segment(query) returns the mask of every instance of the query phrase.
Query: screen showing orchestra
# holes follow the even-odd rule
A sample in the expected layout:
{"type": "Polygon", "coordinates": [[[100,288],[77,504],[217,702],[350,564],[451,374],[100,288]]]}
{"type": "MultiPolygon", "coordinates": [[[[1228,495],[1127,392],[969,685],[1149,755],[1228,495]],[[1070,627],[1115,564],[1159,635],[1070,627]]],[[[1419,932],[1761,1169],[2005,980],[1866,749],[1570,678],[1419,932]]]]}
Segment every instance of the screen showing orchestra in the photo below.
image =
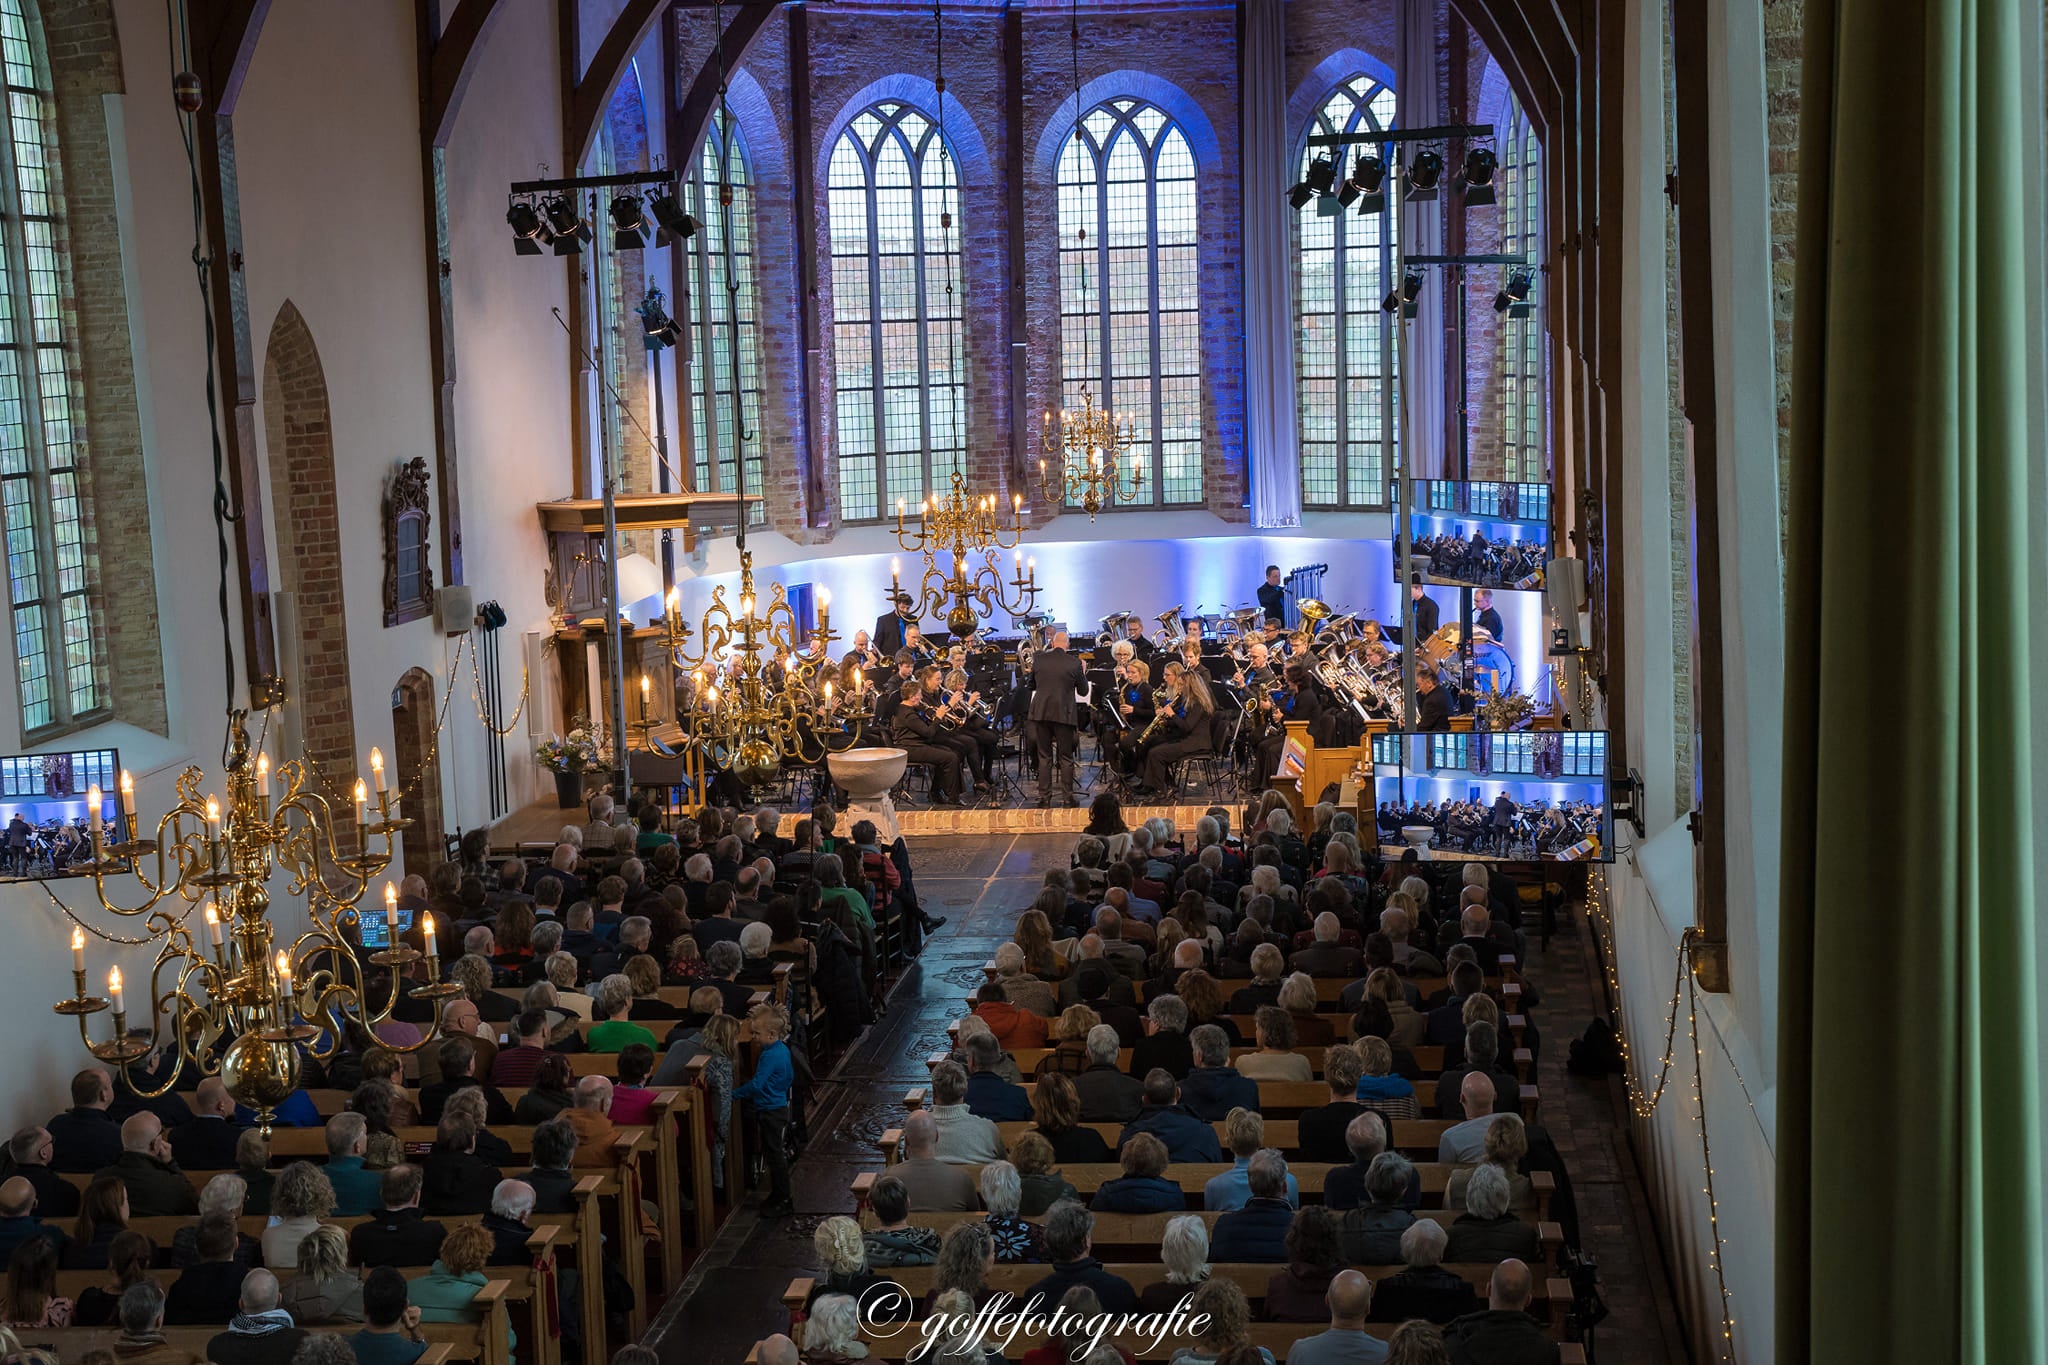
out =
{"type": "Polygon", "coordinates": [[[1371,745],[1375,822],[1383,845],[1405,844],[1438,853],[1518,860],[1613,861],[1606,731],[1528,730],[1501,732],[1380,734],[1371,745]]]}
{"type": "Polygon", "coordinates": [[[1549,529],[1550,491],[1547,484],[1424,480],[1415,482],[1410,514],[1411,568],[1431,583],[1537,590],[1543,586],[1546,566],[1553,553],[1549,529]]]}
{"type": "Polygon", "coordinates": [[[12,879],[62,877],[91,859],[89,792],[96,788],[102,793],[100,818],[110,826],[118,815],[119,750],[103,749],[0,757],[0,808],[5,810],[5,824],[0,829],[0,874],[12,879]]]}

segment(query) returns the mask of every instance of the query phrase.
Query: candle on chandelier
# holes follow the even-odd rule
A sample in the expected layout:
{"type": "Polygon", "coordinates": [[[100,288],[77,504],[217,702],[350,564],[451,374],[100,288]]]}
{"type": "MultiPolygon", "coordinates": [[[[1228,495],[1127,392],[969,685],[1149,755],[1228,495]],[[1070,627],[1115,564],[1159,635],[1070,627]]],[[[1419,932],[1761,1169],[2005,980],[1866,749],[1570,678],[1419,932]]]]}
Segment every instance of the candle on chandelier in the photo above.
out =
{"type": "Polygon", "coordinates": [[[282,950],[275,955],[274,964],[281,996],[289,994],[291,983],[291,970],[288,958],[282,950]]]}
{"type": "Polygon", "coordinates": [[[131,775],[125,768],[119,775],[119,786],[123,814],[132,819],[136,811],[133,780],[131,775]]]}
{"type": "Polygon", "coordinates": [[[396,887],[387,879],[383,895],[387,928],[395,935],[399,923],[396,887]]]}
{"type": "Polygon", "coordinates": [[[353,793],[353,798],[355,809],[355,821],[359,826],[365,824],[365,809],[367,798],[366,784],[359,778],[354,782],[353,793]]]}
{"type": "Polygon", "coordinates": [[[220,830],[220,809],[218,799],[209,796],[206,806],[206,818],[208,829],[208,849],[210,869],[217,871],[219,866],[221,849],[220,830]]]}
{"type": "Polygon", "coordinates": [[[369,761],[376,793],[382,796],[386,791],[386,781],[383,756],[380,748],[374,747],[369,752],[369,761]]]}
{"type": "Polygon", "coordinates": [[[256,789],[259,796],[267,799],[270,794],[270,781],[271,765],[266,751],[259,754],[256,766],[256,789]]]}
{"type": "Polygon", "coordinates": [[[81,929],[74,927],[72,932],[70,945],[73,958],[74,971],[82,974],[85,970],[84,951],[84,937],[81,929]]]}
{"type": "Polygon", "coordinates": [[[823,695],[825,703],[829,707],[832,697],[833,685],[828,679],[823,685],[823,695]]]}
{"type": "Polygon", "coordinates": [[[863,675],[862,671],[859,667],[855,667],[852,672],[852,680],[854,689],[857,693],[863,689],[863,675]]]}
{"type": "Polygon", "coordinates": [[[103,820],[102,811],[103,793],[98,784],[92,784],[87,792],[89,834],[93,846],[96,852],[102,838],[103,820]]]}
{"type": "Polygon", "coordinates": [[[425,955],[430,958],[436,957],[437,953],[434,918],[431,913],[422,917],[424,937],[425,955]]]}
{"type": "Polygon", "coordinates": [[[114,1013],[120,1015],[125,1013],[121,973],[118,965],[109,968],[108,981],[108,989],[111,1006],[114,1013]]]}
{"type": "Polygon", "coordinates": [[[830,603],[830,597],[829,590],[820,587],[818,594],[818,610],[819,628],[821,633],[828,628],[830,603]]]}
{"type": "Polygon", "coordinates": [[[224,940],[222,923],[215,904],[210,901],[204,906],[204,914],[209,930],[211,942],[217,948],[223,946],[224,940]]]}
{"type": "Polygon", "coordinates": [[[897,511],[898,515],[899,532],[904,529],[904,522],[906,503],[904,499],[899,498],[897,511]]]}
{"type": "Polygon", "coordinates": [[[892,607],[894,606],[893,597],[893,591],[900,591],[900,562],[892,557],[891,566],[892,592],[892,607]]]}
{"type": "Polygon", "coordinates": [[[651,714],[651,678],[643,673],[639,681],[643,721],[649,720],[651,714]]]}

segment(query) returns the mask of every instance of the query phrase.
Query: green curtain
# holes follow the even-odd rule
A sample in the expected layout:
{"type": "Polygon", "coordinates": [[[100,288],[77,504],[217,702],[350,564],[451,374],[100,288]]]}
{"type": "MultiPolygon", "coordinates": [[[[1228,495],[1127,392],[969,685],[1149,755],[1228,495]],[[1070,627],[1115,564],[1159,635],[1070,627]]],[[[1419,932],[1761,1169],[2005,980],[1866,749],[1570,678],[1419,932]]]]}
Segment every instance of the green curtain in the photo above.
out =
{"type": "Polygon", "coordinates": [[[2020,189],[2043,110],[2024,107],[2020,0],[1807,0],[1803,54],[1787,610],[1776,1337],[1778,1362],[2040,1362],[2047,1359],[2040,1229],[2043,1211],[2029,765],[2027,461],[2043,458],[2026,399],[2040,340],[2027,334],[2023,263],[2048,230],[2024,220],[2020,189]]]}

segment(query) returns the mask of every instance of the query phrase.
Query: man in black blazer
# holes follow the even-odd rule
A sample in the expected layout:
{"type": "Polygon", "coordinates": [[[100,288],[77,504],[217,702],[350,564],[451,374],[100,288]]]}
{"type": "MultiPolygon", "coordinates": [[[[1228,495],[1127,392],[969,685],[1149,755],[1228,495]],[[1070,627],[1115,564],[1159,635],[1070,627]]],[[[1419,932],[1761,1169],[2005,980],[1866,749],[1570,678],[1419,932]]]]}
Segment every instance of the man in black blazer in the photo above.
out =
{"type": "Polygon", "coordinates": [[[1440,612],[1438,604],[1425,593],[1420,575],[1410,575],[1410,594],[1414,604],[1413,608],[1417,642],[1426,641],[1439,630],[1440,612]]]}
{"type": "Polygon", "coordinates": [[[1069,651],[1069,635],[1065,629],[1054,630],[1050,648],[1035,653],[1031,664],[1034,684],[1029,716],[1037,731],[1041,807],[1051,808],[1056,766],[1064,806],[1079,804],[1075,794],[1074,761],[1078,721],[1077,694],[1085,682],[1085,670],[1079,658],[1069,651]]]}
{"type": "Polygon", "coordinates": [[[1421,732],[1444,732],[1450,729],[1451,711],[1448,694],[1440,685],[1433,668],[1424,667],[1417,674],[1416,687],[1417,729],[1421,732]]]}
{"type": "Polygon", "coordinates": [[[961,777],[961,755],[943,743],[936,721],[924,704],[923,689],[918,680],[913,677],[905,682],[890,724],[893,741],[905,750],[911,763],[929,766],[932,773],[932,804],[937,807],[958,805],[961,777]]]}
{"type": "Polygon", "coordinates": [[[384,1206],[350,1231],[350,1262],[356,1265],[406,1267],[431,1265],[447,1232],[442,1223],[423,1220],[419,1208],[423,1177],[420,1167],[403,1163],[385,1171],[380,1191],[384,1206]]]}
{"type": "Polygon", "coordinates": [[[536,1127],[531,1137],[533,1167],[519,1178],[534,1190],[535,1199],[534,1212],[542,1214],[574,1213],[576,1207],[573,1189],[577,1179],[571,1168],[578,1141],[574,1130],[567,1121],[558,1118],[536,1127]]]}
{"type": "Polygon", "coordinates": [[[53,1168],[62,1173],[92,1173],[118,1160],[121,1153],[120,1126],[107,1112],[115,1097],[109,1073],[101,1068],[90,1068],[73,1075],[70,1088],[72,1108],[51,1118],[43,1127],[52,1137],[54,1149],[53,1168]]]}
{"type": "Polygon", "coordinates": [[[872,636],[873,648],[885,658],[894,656],[905,645],[905,626],[915,621],[910,611],[912,600],[908,594],[899,592],[895,598],[892,610],[878,618],[872,636]]]}
{"type": "Polygon", "coordinates": [[[235,1102],[218,1077],[208,1077],[200,1082],[194,1100],[194,1118],[168,1131],[173,1158],[187,1171],[228,1171],[236,1168],[236,1147],[244,1130],[234,1122],[235,1102]]]}

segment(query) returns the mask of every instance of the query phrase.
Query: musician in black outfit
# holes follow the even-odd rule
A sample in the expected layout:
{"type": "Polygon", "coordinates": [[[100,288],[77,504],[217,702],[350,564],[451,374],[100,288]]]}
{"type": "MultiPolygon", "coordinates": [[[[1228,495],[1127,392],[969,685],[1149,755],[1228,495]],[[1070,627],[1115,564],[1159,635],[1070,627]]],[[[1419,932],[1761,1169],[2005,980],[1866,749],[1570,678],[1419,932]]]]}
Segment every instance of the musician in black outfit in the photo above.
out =
{"type": "Polygon", "coordinates": [[[953,806],[959,804],[961,757],[956,750],[946,745],[931,711],[925,704],[921,684],[913,677],[904,683],[891,723],[892,738],[897,746],[906,750],[909,762],[929,766],[932,771],[932,805],[953,806]]]}
{"type": "Polygon", "coordinates": [[[1166,681],[1172,700],[1156,737],[1145,746],[1140,794],[1166,792],[1169,788],[1168,766],[1184,758],[1211,752],[1215,705],[1205,674],[1193,670],[1169,668],[1166,681]]]}
{"type": "Polygon", "coordinates": [[[1029,716],[1036,728],[1041,806],[1051,808],[1055,771],[1065,806],[1079,804],[1075,795],[1075,749],[1078,733],[1077,693],[1085,684],[1085,669],[1080,659],[1068,650],[1068,632],[1061,628],[1053,632],[1051,647],[1035,653],[1031,662],[1034,686],[1029,716]]]}
{"type": "Polygon", "coordinates": [[[1434,668],[1424,667],[1417,672],[1416,686],[1417,728],[1423,732],[1444,732],[1450,729],[1451,708],[1448,694],[1440,685],[1434,668]]]}
{"type": "Polygon", "coordinates": [[[1137,771],[1140,738],[1153,720],[1155,712],[1154,693],[1150,685],[1150,669],[1146,662],[1135,657],[1120,666],[1110,703],[1121,723],[1107,722],[1110,728],[1099,731],[1106,748],[1113,752],[1113,766],[1126,775],[1133,775],[1137,771]]]}
{"type": "Polygon", "coordinates": [[[1487,589],[1478,589],[1473,592],[1474,628],[1488,631],[1491,639],[1497,642],[1504,642],[1504,625],[1501,615],[1493,605],[1493,592],[1487,589]]]}
{"type": "Polygon", "coordinates": [[[905,627],[915,622],[911,612],[912,600],[908,594],[899,592],[895,599],[893,610],[879,618],[873,632],[873,648],[885,658],[892,656],[905,645],[905,627]]]}
{"type": "Polygon", "coordinates": [[[1417,641],[1427,640],[1438,632],[1440,620],[1440,610],[1437,603],[1426,595],[1419,575],[1411,575],[1410,595],[1414,602],[1414,616],[1417,641]]]}
{"type": "Polygon", "coordinates": [[[1284,625],[1285,590],[1282,586],[1282,574],[1278,565],[1267,565],[1265,572],[1265,581],[1257,591],[1257,596],[1265,621],[1284,625]]]}
{"type": "Polygon", "coordinates": [[[1285,671],[1286,689],[1267,704],[1269,723],[1265,737],[1261,740],[1257,752],[1260,778],[1269,785],[1276,772],[1285,741],[1287,721],[1301,721],[1307,723],[1312,731],[1322,715],[1321,703],[1312,686],[1308,667],[1305,663],[1292,662],[1285,671]]]}
{"type": "Polygon", "coordinates": [[[961,753],[964,767],[982,787],[992,787],[992,764],[998,748],[997,737],[984,719],[974,713],[973,706],[979,702],[979,693],[969,691],[966,672],[957,668],[942,676],[936,667],[925,669],[920,676],[927,695],[936,698],[940,716],[951,723],[943,732],[946,742],[961,753]]]}
{"type": "Polygon", "coordinates": [[[1138,658],[1150,663],[1158,648],[1145,636],[1143,619],[1133,616],[1126,620],[1127,639],[1138,658]]]}

